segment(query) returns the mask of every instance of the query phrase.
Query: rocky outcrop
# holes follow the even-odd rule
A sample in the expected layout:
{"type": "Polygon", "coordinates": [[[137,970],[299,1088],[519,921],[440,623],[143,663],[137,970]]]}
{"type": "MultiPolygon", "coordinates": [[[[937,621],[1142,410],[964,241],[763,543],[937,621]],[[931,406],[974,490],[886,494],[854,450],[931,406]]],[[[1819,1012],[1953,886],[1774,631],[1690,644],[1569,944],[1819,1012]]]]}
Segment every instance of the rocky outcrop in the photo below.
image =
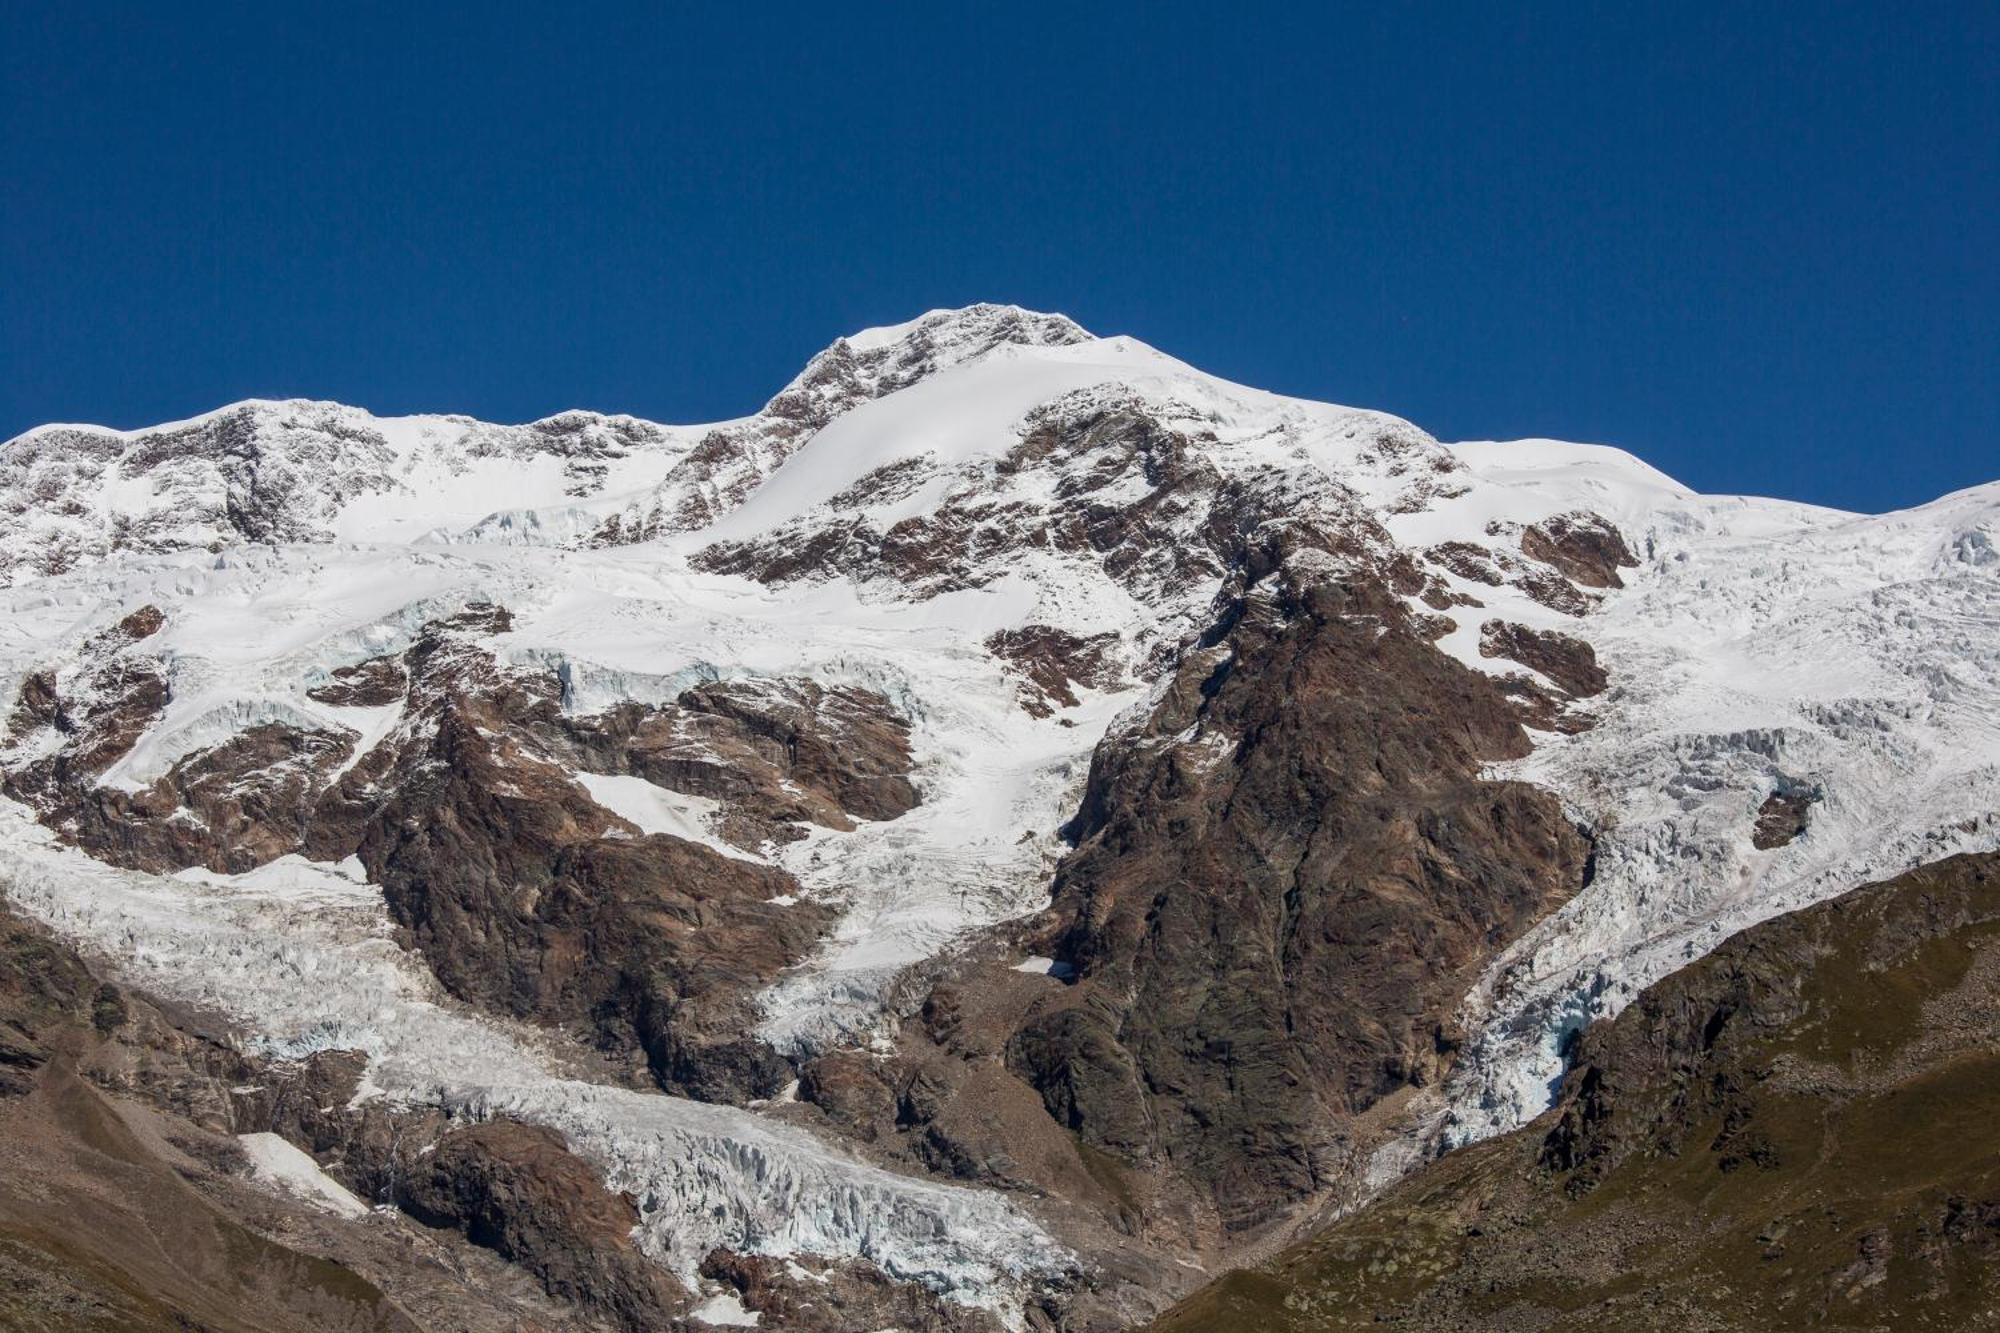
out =
{"type": "Polygon", "coordinates": [[[9,793],[32,800],[44,822],[104,860],[147,870],[247,871],[292,851],[330,862],[358,854],[398,920],[455,995],[514,1016],[585,1025],[612,1051],[642,1051],[661,1085],[702,1098],[737,1101],[774,1094],[792,1075],[788,1064],[754,1037],[753,996],[811,948],[831,918],[783,871],[682,838],[643,831],[595,802],[577,772],[624,774],[722,804],[718,833],[746,848],[801,837],[803,822],[850,830],[858,819],[892,819],[916,805],[907,724],[876,692],[797,679],[714,681],[659,707],[631,704],[585,718],[565,714],[555,674],[504,667],[482,643],[511,623],[503,607],[479,606],[426,625],[406,652],[336,669],[311,697],[341,707],[401,706],[400,724],[367,754],[356,756],[354,735],[265,722],[176,760],[163,775],[139,789],[98,780],[157,718],[169,695],[164,667],[143,649],[161,621],[148,607],[89,643],[78,669],[29,677],[10,722],[9,793]]]}
{"type": "Polygon", "coordinates": [[[113,786],[79,786],[60,810],[64,831],[79,846],[113,863],[160,868],[200,865],[226,874],[247,871],[299,848],[306,839],[317,797],[353,753],[352,737],[334,732],[275,723],[258,725],[176,761],[166,774],[136,792],[113,786]]]}
{"type": "Polygon", "coordinates": [[[1551,631],[1540,631],[1509,622],[1490,620],[1481,625],[1481,656],[1509,659],[1538,672],[1572,697],[1587,697],[1604,692],[1609,678],[1598,664],[1594,649],[1583,639],[1551,631]]]}
{"type": "MultiPolygon", "coordinates": [[[[1479,778],[1484,761],[1525,753],[1526,740],[1498,683],[1447,658],[1406,603],[1423,577],[1364,525],[1293,520],[1264,523],[1239,549],[1237,574],[1212,626],[1157,689],[1150,711],[1100,744],[1046,913],[1006,931],[1006,947],[1055,959],[1050,976],[962,964],[931,985],[891,1058],[832,1052],[804,1067],[799,1095],[878,1149],[962,1179],[1043,1193],[1088,1216],[1106,1255],[1127,1244],[1214,1253],[1283,1223],[1299,1205],[1347,1190],[1372,1111],[1405,1090],[1436,1082],[1459,1044],[1453,1015],[1472,978],[1494,952],[1583,883],[1590,847],[1547,792],[1479,778]]],[[[1159,1289],[1180,1279],[1157,1269],[1142,1280],[1159,1289]]]]}
{"type": "MultiPolygon", "coordinates": [[[[246,1181],[247,1164],[232,1135],[275,1128],[267,1086],[286,1071],[260,1065],[203,1020],[103,981],[75,952],[0,905],[0,1325],[37,1333],[89,1329],[287,1333],[474,1333],[501,1327],[600,1326],[594,1288],[579,1295],[584,1305],[556,1307],[515,1297],[477,1257],[431,1240],[424,1228],[380,1218],[346,1220],[286,1201],[246,1181]]],[[[377,1140],[416,1159],[425,1142],[407,1120],[377,1140]]],[[[352,1114],[314,1100],[317,1115],[352,1114]]]]}
{"type": "Polygon", "coordinates": [[[1050,625],[1033,624],[996,632],[985,641],[987,650],[1007,663],[1021,678],[1020,705],[1031,717],[1049,717],[1057,710],[1078,707],[1077,686],[1100,690],[1116,690],[1124,681],[1118,635],[1110,632],[1088,636],[1075,635],[1050,625]]]}
{"type": "Polygon", "coordinates": [[[1575,705],[1577,700],[1602,693],[1608,686],[1608,676],[1597,663],[1594,648],[1584,639],[1551,631],[1541,631],[1511,622],[1488,620],[1481,626],[1480,653],[1485,657],[1514,661],[1533,670],[1539,676],[1513,671],[1495,683],[1514,705],[1515,714],[1522,724],[1538,730],[1574,734],[1596,725],[1596,717],[1575,705]]]}
{"type": "Polygon", "coordinates": [[[472,1240],[533,1271],[551,1295],[602,1311],[636,1333],[656,1328],[688,1303],[666,1271],[641,1255],[631,1237],[639,1216],[631,1199],[609,1193],[594,1170],[570,1153],[558,1134],[541,1127],[498,1121],[451,1130],[402,1179],[398,1203],[427,1223],[456,1227],[472,1240]]]}
{"type": "Polygon", "coordinates": [[[1435,544],[1423,552],[1428,563],[1466,580],[1491,587],[1512,586],[1546,607],[1571,616],[1585,616],[1597,605],[1601,592],[1624,587],[1618,570],[1638,564],[1617,528],[1602,516],[1577,510],[1525,526],[1496,521],[1487,525],[1486,536],[1497,540],[1493,547],[1462,539],[1435,544]]]}
{"type": "Polygon", "coordinates": [[[1306,531],[1254,551],[1243,592],[1215,628],[1212,647],[1190,656],[1149,720],[1100,748],[1073,835],[1079,846],[1058,871],[1048,951],[1072,970],[1075,983],[1019,1027],[1008,1062],[1039,1090],[1050,1113],[1090,1144],[1136,1165],[1175,1170],[1199,1188],[1227,1232],[1257,1227],[1342,1174],[1341,1126],[1398,1089],[1435,1081],[1459,1040],[1449,1015],[1485,958],[1582,883],[1588,847],[1545,792],[1477,778],[1482,761],[1522,753],[1526,744],[1493,683],[1438,653],[1404,610],[1398,586],[1410,573],[1371,566],[1342,536],[1306,531]],[[1316,554],[1349,562],[1330,576],[1316,554]]]}
{"type": "Polygon", "coordinates": [[[166,663],[145,645],[165,624],[158,609],[146,605],[83,644],[77,664],[61,674],[45,668],[24,681],[0,753],[0,789],[34,808],[42,821],[91,853],[119,864],[167,870],[199,865],[226,872],[250,869],[301,846],[315,800],[353,751],[350,736],[280,723],[256,724],[223,741],[182,756],[161,776],[140,787],[102,781],[159,719],[172,694],[166,663]]]}
{"type": "Polygon", "coordinates": [[[1992,1318],[2000,1243],[2000,1160],[1984,1147],[1983,1128],[2000,1109],[1994,1051],[2000,1047],[2000,857],[1958,856],[1751,928],[1648,989],[1617,1018],[1585,1030],[1556,1107],[1524,1130],[1447,1155],[1303,1247],[1207,1290],[1160,1323],[1162,1329],[1314,1329],[1391,1322],[1402,1328],[1467,1330],[1585,1325],[1606,1330],[1978,1327],[1992,1318]]]}
{"type": "Polygon", "coordinates": [[[745,850],[803,837],[805,823],[847,832],[860,820],[893,819],[916,807],[919,797],[908,775],[912,766],[908,724],[878,692],[847,686],[824,687],[807,679],[717,681],[684,691],[669,706],[619,705],[597,715],[564,722],[564,734],[591,771],[629,774],[679,792],[724,804],[719,832],[745,850]]]}
{"type": "Polygon", "coordinates": [[[45,667],[24,679],[6,729],[0,783],[8,796],[34,806],[46,819],[66,795],[86,786],[128,753],[164,709],[170,694],[164,663],[138,646],[159,632],[165,620],[158,608],[148,605],[128,613],[115,625],[90,637],[79,649],[76,665],[61,673],[45,667]]]}
{"type": "Polygon", "coordinates": [[[1524,556],[1551,565],[1573,582],[1593,589],[1616,589],[1624,586],[1619,570],[1636,567],[1639,562],[1616,527],[1601,516],[1581,510],[1557,515],[1522,529],[1517,540],[1524,556]]]}
{"type": "Polygon", "coordinates": [[[1045,553],[1090,561],[1137,594],[1165,603],[1222,577],[1222,552],[1235,539],[1227,516],[1243,502],[1191,435],[1168,427],[1136,400],[1114,396],[1059,403],[1032,416],[1019,443],[999,460],[969,466],[943,501],[921,513],[875,525],[866,506],[895,498],[903,472],[871,478],[824,508],[753,541],[715,543],[697,554],[697,566],[772,583],[845,575],[860,581],[890,580],[921,598],[989,584],[1009,571],[1008,556],[1045,553]]]}
{"type": "Polygon", "coordinates": [[[830,914],[809,904],[780,905],[799,888],[789,874],[682,839],[640,831],[596,803],[574,778],[555,679],[503,669],[471,636],[498,624],[495,611],[472,612],[470,621],[429,626],[405,658],[411,681],[405,741],[364,758],[328,795],[306,846],[320,860],[356,854],[445,987],[464,999],[516,1016],[590,1024],[613,1049],[642,1049],[661,1085],[707,1099],[738,1100],[770,1095],[790,1079],[789,1065],[753,1036],[752,996],[814,943],[830,914]]]}
{"type": "MultiPolygon", "coordinates": [[[[799,1262],[717,1250],[703,1266],[703,1275],[734,1289],[743,1308],[757,1318],[757,1327],[781,1329],[791,1333],[850,1333],[854,1330],[906,1330],[910,1333],[999,1333],[1006,1325],[989,1311],[950,1304],[922,1288],[895,1282],[868,1265],[799,1262]]],[[[1045,1312],[1036,1308],[1030,1328],[1039,1329],[1051,1326],[1045,1312]]]]}
{"type": "Polygon", "coordinates": [[[1804,833],[1808,826],[1811,808],[1818,798],[1816,793],[1805,789],[1785,789],[1770,794],[1758,809],[1752,835],[1752,845],[1759,850],[1771,850],[1788,845],[1804,833]]]}
{"type": "Polygon", "coordinates": [[[307,689],[307,697],[315,701],[338,707],[380,707],[398,702],[403,698],[407,687],[407,677],[399,658],[386,656],[333,668],[326,683],[307,689]]]}

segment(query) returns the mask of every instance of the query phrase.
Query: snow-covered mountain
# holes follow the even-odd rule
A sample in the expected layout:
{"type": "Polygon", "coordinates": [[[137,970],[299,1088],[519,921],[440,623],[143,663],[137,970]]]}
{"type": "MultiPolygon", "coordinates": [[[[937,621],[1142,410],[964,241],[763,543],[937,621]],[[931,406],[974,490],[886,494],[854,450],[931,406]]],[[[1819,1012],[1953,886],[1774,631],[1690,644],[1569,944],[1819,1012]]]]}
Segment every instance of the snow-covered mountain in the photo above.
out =
{"type": "Polygon", "coordinates": [[[1221,381],[1140,343],[1010,307],[975,306],[837,340],[754,417],[691,428],[576,412],[518,427],[302,402],[250,402],[149,431],[43,426],[0,447],[0,699],[6,700],[0,889],[135,987],[225,1014],[261,1059],[358,1050],[368,1062],[353,1102],[547,1125],[639,1208],[642,1245],[695,1288],[712,1253],[862,1261],[1009,1325],[1059,1308],[1106,1320],[1140,1312],[1438,1146],[1507,1130],[1545,1107],[1570,1033],[1748,924],[1921,862],[2000,843],[2000,484],[1879,517],[1690,491],[1620,450],[1542,441],[1445,445],[1390,415],[1288,399],[1221,381]],[[1215,1131],[1269,1076],[1282,1116],[1215,1131]],[[1174,1033],[1150,1016],[1192,995],[1174,1033]]]}

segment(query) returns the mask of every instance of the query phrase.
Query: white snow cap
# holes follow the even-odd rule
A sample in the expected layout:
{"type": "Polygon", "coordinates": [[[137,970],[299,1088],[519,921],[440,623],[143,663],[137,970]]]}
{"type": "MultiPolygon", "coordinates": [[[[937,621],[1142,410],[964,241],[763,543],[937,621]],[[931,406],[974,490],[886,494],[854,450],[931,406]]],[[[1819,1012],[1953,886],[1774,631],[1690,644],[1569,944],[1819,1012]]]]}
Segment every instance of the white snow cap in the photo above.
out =
{"type": "MultiPolygon", "coordinates": [[[[758,850],[840,915],[824,944],[762,995],[761,1035],[788,1053],[892,1043],[887,997],[905,968],[963,945],[976,930],[1040,909],[1097,743],[1144,710],[1161,661],[1205,622],[1221,582],[1134,591],[1092,551],[1002,543],[948,588],[917,590],[895,576],[815,570],[772,586],[715,572],[700,556],[723,540],[798,552],[816,537],[863,543],[955,503],[998,542],[1008,507],[1050,514],[1077,502],[1065,476],[1014,456],[1030,429],[1123,413],[1167,431],[1208,476],[1366,515],[1466,605],[1439,646],[1480,672],[1519,669],[1480,653],[1480,624],[1493,617],[1587,638],[1612,680],[1591,731],[1535,737],[1535,753],[1504,772],[1555,788],[1598,832],[1597,874],[1588,889],[1507,952],[1465,1001],[1470,1043],[1429,1130],[1454,1141],[1512,1126],[1546,1105],[1564,1034],[1746,924],[1948,852],[2000,847],[2000,484],[1902,512],[1866,518],[1782,501],[1700,496],[1619,449],[1545,441],[1444,445],[1396,416],[1278,396],[1215,378],[1129,337],[1095,337],[1064,316],[980,304],[855,333],[828,346],[757,415],[694,427],[575,411],[512,427],[441,415],[382,418],[337,403],[251,401],[145,431],[50,425],[0,445],[0,685],[52,666],[74,678],[87,639],[142,604],[161,608],[165,626],[136,649],[159,659],[172,688],[164,712],[106,782],[143,787],[184,757],[262,720],[327,730],[366,748],[409,724],[400,706],[341,709],[310,697],[335,669],[407,647],[424,623],[476,601],[505,605],[514,625],[485,645],[511,663],[558,673],[571,710],[668,701],[701,682],[786,675],[880,691],[908,719],[920,805],[902,816],[758,850]],[[1440,543],[1517,550],[1522,528],[1581,510],[1613,523],[1639,562],[1581,618],[1424,559],[1440,543]],[[1023,711],[1021,674],[988,648],[993,634],[1030,625],[1107,643],[1117,670],[1047,718],[1023,711]],[[1781,786],[1816,794],[1805,836],[1768,852],[1748,842],[1758,803],[1781,786]]],[[[709,1106],[562,1077],[533,1035],[442,1001],[422,962],[397,946],[377,890],[345,870],[286,858],[245,876],[156,876],[113,870],[59,845],[21,806],[0,802],[0,878],[18,906],[115,959],[130,982],[229,1013],[274,1053],[347,1046],[369,1054],[369,1094],[551,1125],[641,1205],[643,1245],[691,1281],[707,1247],[857,1258],[1011,1317],[1023,1292],[1074,1261],[1020,1200],[882,1171],[782,1121],[782,1109],[709,1106]]],[[[749,856],[717,837],[717,807],[630,776],[577,774],[596,800],[637,827],[749,856]]],[[[1098,499],[1140,504],[1155,485],[1135,469],[1098,499]]],[[[247,1147],[299,1184],[310,1178],[272,1146],[247,1147]]],[[[1195,546],[1197,514],[1157,539],[1195,546]]],[[[1228,737],[1179,738],[1207,762],[1228,737]]],[[[1061,963],[992,961],[1061,977],[1061,963]]],[[[62,738],[30,733],[17,754],[62,738]]]]}

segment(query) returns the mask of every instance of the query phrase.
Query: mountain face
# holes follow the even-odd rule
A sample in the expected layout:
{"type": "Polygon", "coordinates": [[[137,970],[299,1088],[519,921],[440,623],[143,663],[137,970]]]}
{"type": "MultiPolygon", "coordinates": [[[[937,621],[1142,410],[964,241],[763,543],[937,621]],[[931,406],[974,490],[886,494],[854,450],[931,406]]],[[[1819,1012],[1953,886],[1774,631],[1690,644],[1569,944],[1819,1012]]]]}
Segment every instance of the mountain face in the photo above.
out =
{"type": "Polygon", "coordinates": [[[1313,1239],[1256,1270],[1231,1275],[1161,1320],[1158,1329],[1277,1330],[1379,1326],[1456,1330],[1585,1327],[1596,1329],[1987,1328],[2000,1318],[1995,1259],[2000,1242],[2000,1163],[1984,1130],[2000,1106],[2000,953],[2000,857],[1954,857],[1751,928],[1648,989],[1615,1019],[1585,1030],[1556,1106],[1528,1126],[1441,1159],[1313,1239]]]}
{"type": "MultiPolygon", "coordinates": [[[[76,1084],[126,1116],[181,1116],[216,1143],[289,1144],[378,1212],[315,1218],[320,1253],[369,1255],[412,1219],[501,1255],[530,1299],[609,1328],[750,1318],[781,1328],[1121,1328],[1369,1197],[1445,1148],[1499,1152],[1621,1009],[1742,929],[1914,865],[2000,848],[2000,485],[1880,517],[1691,492],[1618,450],[1543,441],[1445,445],[1395,417],[1284,398],[1220,381],[1128,338],[1095,338],[1062,317],[980,305],[838,340],[752,418],[690,429],[577,412],[512,428],[447,417],[384,419],[328,403],[249,403],[151,431],[46,426],[0,447],[0,885],[13,909],[156,1022],[71,1027],[76,1084]],[[135,1082],[103,1072],[108,1050],[200,1050],[199,1071],[135,1082]]],[[[242,1170],[189,1175],[215,1208],[242,1211],[242,1170]]],[[[353,1266],[423,1327],[393,1269],[353,1266]]]]}

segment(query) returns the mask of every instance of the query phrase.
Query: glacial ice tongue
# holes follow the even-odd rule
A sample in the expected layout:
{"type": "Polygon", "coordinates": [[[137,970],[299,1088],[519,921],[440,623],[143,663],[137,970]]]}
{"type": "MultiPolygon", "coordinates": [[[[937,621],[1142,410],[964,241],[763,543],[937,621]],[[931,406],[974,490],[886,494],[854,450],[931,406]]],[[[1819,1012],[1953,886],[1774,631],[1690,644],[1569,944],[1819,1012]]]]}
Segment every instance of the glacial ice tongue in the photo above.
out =
{"type": "Polygon", "coordinates": [[[290,857],[239,877],[197,872],[165,877],[111,868],[58,845],[17,804],[0,802],[0,886],[11,900],[86,949],[109,958],[120,978],[164,996],[228,1013],[271,1055],[297,1057],[329,1047],[362,1050],[371,1059],[364,1093],[408,1104],[435,1104],[471,1118],[508,1115],[556,1129],[618,1189],[639,1199],[642,1244],[692,1286],[699,1261],[718,1245],[753,1253],[863,1259],[961,1302],[1007,1311],[1028,1280],[1064,1270],[1072,1260],[1039,1226],[996,1196],[901,1176],[857,1161],[797,1130],[738,1109],[586,1083],[566,1076],[533,1034],[470,1015],[442,997],[422,967],[393,943],[377,890],[328,867],[290,857]]]}

